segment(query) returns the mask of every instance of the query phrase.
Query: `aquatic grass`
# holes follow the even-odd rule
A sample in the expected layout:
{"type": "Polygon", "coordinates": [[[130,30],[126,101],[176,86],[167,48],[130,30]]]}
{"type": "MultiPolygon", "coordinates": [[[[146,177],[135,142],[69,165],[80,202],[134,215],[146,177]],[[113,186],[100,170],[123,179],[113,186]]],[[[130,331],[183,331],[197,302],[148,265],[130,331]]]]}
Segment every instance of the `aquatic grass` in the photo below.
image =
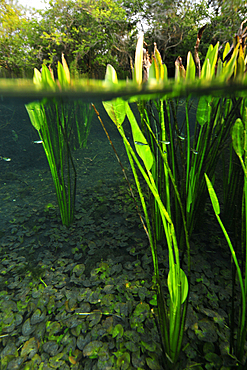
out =
{"type": "MultiPolygon", "coordinates": [[[[158,312],[159,330],[161,334],[161,342],[164,349],[164,360],[171,369],[176,365],[181,348],[184,328],[187,304],[187,297],[189,288],[188,284],[188,280],[184,272],[180,267],[179,252],[174,225],[168,211],[162,201],[152,173],[152,169],[155,159],[146,138],[142,132],[128,103],[119,98],[109,102],[103,102],[104,107],[116,126],[123,140],[130,163],[143,209],[148,232],[153,263],[157,297],[157,306],[158,312]],[[155,200],[159,209],[167,241],[169,258],[169,271],[167,280],[170,297],[169,314],[168,313],[159,272],[156,239],[152,232],[146,203],[137,173],[136,167],[138,168],[155,200]],[[125,134],[122,124],[125,118],[127,116],[131,126],[135,151],[132,147],[125,134]],[[143,165],[139,160],[137,155],[142,159],[143,165]]],[[[110,80],[110,76],[115,75],[111,66],[108,67],[106,80],[110,80]]],[[[166,160],[165,165],[168,174],[168,163],[166,160]]],[[[155,135],[152,137],[156,146],[155,135]]],[[[164,155],[161,148],[157,149],[164,155]]],[[[171,170],[169,174],[171,177],[171,170]]]]}
{"type": "MultiPolygon", "coordinates": [[[[184,272],[180,267],[178,243],[175,229],[179,232],[179,241],[180,251],[187,245],[188,257],[188,272],[190,272],[190,251],[188,238],[192,233],[205,201],[206,195],[206,186],[203,180],[205,170],[214,175],[219,155],[223,148],[237,114],[237,110],[242,100],[237,98],[233,103],[232,99],[207,96],[203,96],[198,100],[194,135],[191,134],[191,124],[189,118],[189,109],[191,105],[190,96],[185,99],[185,127],[179,127],[177,116],[177,102],[175,108],[173,97],[168,95],[156,101],[157,116],[151,105],[139,99],[130,99],[131,103],[136,100],[140,115],[140,127],[128,103],[119,98],[109,102],[103,102],[104,107],[117,128],[123,140],[141,200],[148,231],[156,282],[159,323],[162,344],[170,367],[175,367],[181,348],[187,304],[188,286],[188,280],[184,272]],[[169,261],[169,269],[167,282],[170,298],[169,316],[162,289],[159,274],[156,242],[161,236],[161,223],[163,227],[167,242],[169,261]],[[140,184],[135,165],[143,177],[155,201],[151,204],[152,224],[152,230],[145,199],[140,184]],[[131,125],[134,149],[127,138],[122,125],[126,115],[131,125]],[[137,155],[141,158],[142,164],[138,159],[137,155]],[[175,226],[172,219],[176,221],[175,226]]],[[[210,45],[206,56],[206,60],[199,74],[200,79],[209,80],[213,79],[215,74],[219,43],[214,46],[210,45]]],[[[179,56],[175,64],[176,71],[175,76],[175,81],[195,81],[196,65],[189,51],[187,59],[186,71],[179,56]]],[[[166,67],[162,63],[160,55],[155,45],[153,61],[149,69],[149,79],[167,81],[166,67]]],[[[142,82],[141,61],[143,39],[142,35],[137,42],[135,65],[133,71],[133,79],[139,86],[142,82]]],[[[228,78],[233,74],[238,52],[238,44],[232,54],[228,63],[221,65],[217,72],[222,79],[228,78]]],[[[116,73],[112,66],[107,66],[106,81],[114,84],[118,83],[116,73]]],[[[224,54],[229,48],[227,44],[224,54]]],[[[203,34],[200,29],[198,36],[203,34]]]]}
{"type": "Polygon", "coordinates": [[[179,253],[175,231],[171,218],[161,199],[151,172],[154,158],[145,138],[140,129],[128,104],[119,98],[117,101],[105,102],[103,104],[106,110],[115,123],[122,138],[128,155],[142,204],[148,231],[153,262],[156,285],[159,323],[162,344],[165,350],[166,357],[168,360],[168,365],[172,367],[176,364],[181,349],[185,318],[187,304],[183,305],[186,300],[188,293],[188,283],[186,275],[180,267],[179,253]],[[159,207],[164,228],[168,246],[169,256],[169,263],[168,286],[170,297],[169,316],[168,314],[159,273],[158,262],[158,258],[156,244],[153,240],[147,208],[136,170],[135,164],[145,180],[159,207]],[[123,129],[122,124],[125,115],[122,115],[122,122],[115,116],[121,111],[125,111],[131,125],[136,151],[143,161],[144,165],[141,164],[136,155],[127,138],[123,129]],[[145,145],[139,145],[140,142],[145,145]]]}
{"type": "MultiPolygon", "coordinates": [[[[206,200],[206,187],[204,179],[204,172],[208,172],[209,176],[213,176],[220,156],[225,147],[226,140],[229,136],[233,123],[237,116],[241,102],[241,98],[225,98],[209,96],[201,96],[198,100],[189,96],[185,98],[183,107],[180,102],[182,98],[173,98],[168,95],[161,99],[146,101],[136,101],[140,116],[140,127],[150,147],[155,158],[151,171],[161,198],[173,218],[181,250],[185,247],[184,236],[184,223],[177,195],[174,186],[171,187],[167,168],[164,164],[164,157],[168,162],[179,194],[182,201],[188,232],[190,238],[195,227],[199,227],[206,200]],[[190,111],[192,106],[196,112],[195,116],[191,118],[190,111]],[[154,136],[162,148],[161,152],[154,140],[154,136]],[[184,122],[179,122],[182,112],[184,116],[184,122]],[[151,127],[152,135],[147,127],[151,127]]],[[[175,64],[176,71],[175,76],[176,82],[183,81],[194,81],[196,68],[191,53],[188,53],[186,71],[183,66],[182,59],[178,58],[175,64]]],[[[216,67],[219,43],[214,46],[210,45],[206,57],[206,62],[201,69],[200,79],[213,79],[216,67]]],[[[149,69],[149,79],[167,81],[167,70],[155,45],[152,64],[149,69]]],[[[154,198],[150,195],[152,226],[157,241],[162,239],[164,232],[159,208],[154,198]]],[[[230,75],[233,70],[233,65],[223,65],[230,75]]],[[[203,31],[198,31],[197,51],[200,40],[203,31]]],[[[228,47],[227,43],[223,55],[227,53],[228,47]]],[[[236,52],[232,58],[236,61],[236,52]]],[[[196,60],[199,61],[199,55],[196,60]]]]}
{"type": "MultiPolygon", "coordinates": [[[[242,108],[242,119],[238,118],[235,122],[232,131],[232,137],[233,147],[239,159],[244,175],[242,206],[242,251],[240,261],[240,263],[229,236],[220,218],[220,207],[218,199],[212,184],[205,172],[205,177],[207,186],[214,212],[228,244],[236,269],[241,292],[241,303],[239,309],[239,322],[238,324],[236,341],[230,349],[230,354],[235,356],[239,364],[238,363],[240,369],[246,369],[246,358],[247,354],[245,350],[245,346],[247,333],[246,303],[247,293],[247,232],[246,234],[247,226],[247,149],[246,145],[247,115],[247,101],[243,99],[242,108]]],[[[233,323],[231,323],[231,343],[233,342],[234,334],[233,332],[235,328],[233,323]]],[[[232,299],[233,303],[235,298],[233,295],[232,299]]],[[[234,320],[234,315],[231,319],[234,320]]]]}
{"type": "MultiPolygon", "coordinates": [[[[77,175],[70,148],[70,138],[72,130],[72,122],[70,118],[68,105],[56,98],[50,99],[44,98],[44,99],[27,104],[26,108],[33,126],[37,130],[47,158],[53,179],[62,221],[64,225],[68,226],[73,222],[75,205],[76,183],[77,175]]],[[[44,65],[43,65],[41,74],[38,70],[35,70],[34,77],[34,82],[39,86],[48,86],[52,89],[55,89],[56,83],[53,77],[53,73],[44,65]]],[[[68,68],[64,57],[62,57],[62,64],[58,62],[58,75],[60,85],[64,87],[68,86],[70,82],[70,77],[68,68]]]]}
{"type": "Polygon", "coordinates": [[[76,170],[73,161],[69,145],[69,138],[71,128],[67,120],[66,108],[55,100],[53,101],[44,99],[40,102],[29,103],[26,107],[31,121],[34,127],[38,130],[39,136],[44,148],[51,172],[54,184],[61,216],[62,222],[64,225],[68,226],[73,222],[75,201],[76,183],[76,170]]]}
{"type": "Polygon", "coordinates": [[[74,149],[87,147],[87,142],[91,127],[92,120],[93,114],[93,109],[91,108],[91,104],[82,102],[83,101],[77,100],[73,100],[75,101],[71,102],[72,108],[72,114],[71,114],[75,123],[75,127],[73,129],[71,137],[71,145],[74,149]]]}
{"type": "MultiPolygon", "coordinates": [[[[37,131],[44,148],[50,168],[56,192],[62,223],[67,226],[71,225],[74,219],[76,187],[77,174],[72,155],[71,148],[82,148],[86,147],[88,138],[90,131],[93,112],[90,104],[75,100],[70,102],[66,102],[61,98],[45,98],[40,101],[36,101],[28,104],[26,106],[31,122],[37,131]]],[[[62,64],[58,61],[58,81],[55,81],[52,70],[43,65],[41,73],[36,69],[34,71],[34,76],[33,80],[38,89],[45,88],[55,91],[58,87],[61,89],[66,89],[71,85],[70,77],[70,73],[65,59],[62,53],[62,64]]]]}

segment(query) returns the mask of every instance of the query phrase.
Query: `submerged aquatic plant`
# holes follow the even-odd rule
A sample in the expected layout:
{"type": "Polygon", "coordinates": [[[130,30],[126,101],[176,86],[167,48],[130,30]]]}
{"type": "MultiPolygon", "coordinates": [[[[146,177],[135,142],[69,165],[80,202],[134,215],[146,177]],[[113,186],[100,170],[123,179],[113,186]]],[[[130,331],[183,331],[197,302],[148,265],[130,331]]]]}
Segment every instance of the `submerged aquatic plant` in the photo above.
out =
{"type": "MultiPolygon", "coordinates": [[[[92,111],[90,105],[79,101],[74,101],[71,103],[72,109],[68,103],[65,103],[63,99],[51,98],[45,98],[40,101],[33,102],[26,105],[27,110],[32,124],[38,132],[47,157],[55,187],[61,218],[64,225],[68,226],[73,222],[75,205],[76,183],[77,175],[71,151],[71,146],[82,148],[86,146],[92,118],[92,111]],[[84,120],[83,125],[80,121],[84,120]]],[[[40,87],[49,87],[54,90],[57,85],[53,77],[53,72],[43,65],[41,73],[35,69],[34,78],[35,84],[40,87]]],[[[62,54],[62,64],[58,62],[58,83],[61,88],[68,88],[70,85],[70,74],[67,64],[62,54]]]]}
{"type": "MultiPolygon", "coordinates": [[[[246,234],[247,226],[247,144],[246,139],[247,121],[247,102],[244,98],[242,105],[242,120],[240,117],[236,120],[232,130],[232,137],[233,147],[240,161],[242,169],[244,173],[244,179],[242,203],[242,226],[243,230],[242,235],[242,251],[240,261],[240,263],[229,236],[220,218],[220,208],[217,196],[214,190],[213,186],[206,173],[205,174],[206,181],[210,197],[216,217],[223,232],[231,252],[232,258],[235,265],[241,290],[241,303],[239,309],[239,321],[236,340],[233,345],[233,341],[234,333],[233,332],[235,328],[234,323],[231,326],[231,354],[236,356],[240,369],[245,369],[247,362],[247,354],[245,348],[247,333],[247,324],[246,311],[247,307],[246,303],[247,295],[247,232],[246,234]]],[[[234,309],[234,296],[232,296],[233,304],[234,309]]]]}
{"type": "MultiPolygon", "coordinates": [[[[145,217],[149,238],[153,261],[156,284],[159,324],[162,343],[169,368],[175,368],[180,353],[183,336],[189,286],[187,277],[180,266],[179,250],[183,250],[186,243],[188,255],[188,273],[190,273],[190,258],[189,237],[193,230],[205,197],[205,188],[204,176],[205,168],[213,177],[219,155],[224,147],[224,143],[238,114],[237,110],[241,103],[241,98],[234,100],[209,96],[200,97],[197,108],[195,133],[192,138],[189,116],[190,97],[185,100],[185,127],[178,125],[177,117],[172,94],[168,94],[154,103],[157,113],[153,110],[151,104],[136,98],[130,98],[131,102],[136,101],[139,109],[141,121],[139,125],[128,103],[120,98],[103,103],[108,114],[116,126],[123,140],[136,183],[145,217]],[[168,249],[169,267],[167,283],[170,296],[169,315],[166,305],[159,273],[156,241],[161,237],[161,224],[163,227],[168,249]],[[152,215],[152,229],[146,203],[135,165],[143,177],[153,198],[151,205],[152,215]],[[127,138],[123,126],[125,116],[130,121],[133,139],[133,147],[127,138]],[[179,233],[179,249],[175,230],[179,233]]],[[[236,72],[235,66],[238,61],[238,49],[242,47],[240,42],[236,43],[227,63],[222,63],[218,58],[218,42],[214,47],[210,44],[202,70],[199,63],[197,39],[196,58],[200,81],[227,80],[236,72]]],[[[135,65],[133,69],[134,80],[138,86],[142,84],[142,66],[146,67],[144,73],[145,80],[167,81],[167,70],[155,45],[152,63],[149,63],[147,72],[146,53],[142,64],[143,50],[143,35],[137,42],[135,65]]],[[[196,78],[196,65],[190,52],[188,53],[186,71],[183,66],[181,58],[177,58],[175,79],[178,83],[182,81],[193,82],[196,78]]],[[[106,75],[106,82],[118,83],[116,72],[112,67],[108,65],[106,75]]],[[[230,48],[228,43],[224,49],[223,59],[228,53],[230,48]]],[[[198,34],[198,39],[202,34],[202,28],[198,34]]]]}
{"type": "Polygon", "coordinates": [[[76,183],[76,178],[77,176],[69,144],[69,138],[71,129],[66,112],[66,107],[54,100],[43,99],[41,102],[36,102],[30,103],[26,106],[31,122],[38,132],[44,148],[51,172],[54,184],[61,216],[62,222],[64,225],[68,226],[73,222],[75,201],[76,183]]]}
{"type": "MultiPolygon", "coordinates": [[[[113,101],[104,102],[104,107],[115,124],[123,140],[132,170],[143,209],[153,262],[157,300],[158,320],[165,362],[169,368],[176,368],[181,350],[188,301],[190,266],[190,254],[189,239],[194,227],[205,190],[204,171],[213,177],[217,159],[242,103],[242,98],[230,99],[220,97],[213,93],[214,87],[223,89],[230,79],[246,85],[246,77],[242,78],[246,65],[246,59],[243,52],[243,37],[235,40],[233,48],[226,44],[223,55],[223,61],[218,58],[219,44],[209,47],[204,64],[201,69],[198,53],[199,42],[204,28],[199,31],[195,51],[195,63],[189,51],[185,70],[180,57],[176,60],[175,82],[168,81],[166,65],[162,64],[160,55],[155,45],[153,61],[149,61],[147,52],[143,61],[143,36],[138,40],[135,63],[133,70],[133,81],[126,84],[125,88],[132,87],[131,96],[125,100],[119,97],[113,101]],[[169,297],[167,304],[164,296],[158,263],[156,241],[162,237],[162,232],[165,235],[168,249],[169,267],[167,282],[169,297]],[[190,94],[199,90],[196,118],[196,128],[193,136],[190,125],[189,112],[191,104],[190,94]],[[185,121],[182,125],[178,119],[178,99],[182,94],[186,94],[185,107],[185,121]],[[151,218],[148,210],[148,206],[139,177],[141,175],[146,183],[151,196],[151,218]],[[181,267],[180,252],[187,249],[188,278],[181,267]],[[128,139],[123,126],[125,116],[129,120],[132,132],[133,142],[128,139]],[[137,102],[141,119],[139,126],[129,103],[137,102]],[[152,103],[146,102],[152,98],[152,103]]],[[[39,132],[41,140],[50,160],[55,186],[61,201],[60,209],[64,209],[65,214],[70,212],[74,204],[75,187],[66,185],[63,169],[74,169],[68,143],[72,133],[67,113],[55,105],[56,120],[55,135],[60,138],[57,142],[50,139],[50,131],[53,123],[47,121],[54,102],[50,99],[30,106],[30,116],[34,125],[39,132]],[[45,121],[44,134],[41,130],[45,121]]],[[[67,65],[58,65],[58,85],[49,70],[44,66],[41,74],[35,69],[34,80],[36,84],[55,92],[60,88],[65,90],[70,87],[70,79],[67,65]]],[[[245,306],[246,293],[242,277],[242,307],[240,328],[237,343],[237,357],[241,358],[243,351],[242,344],[246,333],[245,306]]],[[[103,87],[120,95],[122,85],[118,80],[114,67],[108,66],[103,87]]],[[[71,177],[69,171],[67,178],[70,184],[71,177]]],[[[68,218],[69,223],[73,218],[68,218]]]]}

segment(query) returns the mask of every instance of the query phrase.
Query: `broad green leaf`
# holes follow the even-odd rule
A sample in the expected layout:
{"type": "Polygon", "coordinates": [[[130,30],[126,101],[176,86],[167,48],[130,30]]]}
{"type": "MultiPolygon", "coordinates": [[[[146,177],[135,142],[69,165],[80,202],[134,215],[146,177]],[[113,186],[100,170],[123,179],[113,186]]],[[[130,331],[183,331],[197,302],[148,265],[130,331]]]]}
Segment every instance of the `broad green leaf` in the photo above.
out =
{"type": "Polygon", "coordinates": [[[235,122],[235,123],[232,129],[232,136],[233,146],[236,153],[239,157],[242,157],[244,153],[244,127],[242,122],[240,118],[238,118],[235,122]]]}
{"type": "Polygon", "coordinates": [[[142,159],[144,163],[147,170],[150,170],[153,164],[153,155],[145,137],[142,132],[130,107],[129,106],[127,102],[126,104],[126,112],[131,126],[133,138],[135,145],[136,150],[138,154],[142,159]]]}
{"type": "Polygon", "coordinates": [[[213,46],[211,43],[208,48],[207,53],[205,57],[206,60],[208,58],[209,60],[209,57],[213,50],[213,46]]]}
{"type": "Polygon", "coordinates": [[[195,78],[196,69],[192,54],[191,53],[189,50],[187,57],[186,75],[186,80],[189,81],[193,81],[195,78]]]}
{"type": "Polygon", "coordinates": [[[152,62],[152,63],[149,69],[149,74],[148,78],[151,79],[156,79],[155,64],[154,58],[152,62]]]}
{"type": "Polygon", "coordinates": [[[127,370],[129,368],[130,362],[130,356],[128,352],[124,352],[121,356],[117,358],[117,365],[119,369],[123,370],[127,370]]]}
{"type": "Polygon", "coordinates": [[[220,208],[217,196],[215,192],[211,182],[205,172],[204,176],[205,175],[206,182],[210,197],[215,214],[218,215],[220,214],[220,208]]]}
{"type": "Polygon", "coordinates": [[[203,65],[200,78],[203,80],[207,80],[211,79],[211,75],[212,75],[211,71],[211,69],[212,71],[210,62],[208,58],[206,58],[203,65]]]}
{"type": "Polygon", "coordinates": [[[157,294],[154,294],[152,298],[149,302],[149,304],[157,306],[157,294]]]}
{"type": "Polygon", "coordinates": [[[224,63],[222,72],[221,76],[222,80],[228,80],[232,75],[234,71],[236,61],[238,53],[239,45],[239,43],[238,43],[235,48],[233,52],[232,56],[229,62],[225,65],[225,63],[224,63]]]}
{"type": "Polygon", "coordinates": [[[135,64],[134,68],[135,72],[135,80],[138,85],[140,85],[142,82],[142,72],[143,54],[143,45],[144,37],[142,33],[141,36],[139,36],[136,48],[135,59],[135,64]]]}
{"type": "Polygon", "coordinates": [[[244,54],[243,50],[242,45],[240,45],[239,52],[237,60],[237,68],[236,75],[240,77],[241,79],[244,74],[245,68],[244,54]]]}
{"type": "Polygon", "coordinates": [[[58,75],[58,80],[62,89],[65,89],[69,87],[69,83],[66,76],[64,69],[61,63],[59,61],[58,63],[57,71],[58,75]]]}
{"type": "Polygon", "coordinates": [[[186,299],[188,294],[188,280],[186,275],[182,269],[176,264],[175,264],[173,269],[169,270],[167,282],[170,295],[173,305],[175,305],[175,307],[178,300],[178,296],[179,292],[181,294],[180,301],[181,305],[186,299]],[[172,276],[174,272],[175,276],[172,276]],[[181,285],[181,289],[180,291],[180,287],[181,285]]]}
{"type": "Polygon", "coordinates": [[[220,58],[218,61],[217,68],[216,77],[219,77],[220,76],[222,72],[223,64],[220,58]]]}
{"type": "Polygon", "coordinates": [[[219,43],[218,41],[214,47],[211,44],[210,47],[208,49],[206,57],[206,59],[208,59],[210,63],[211,71],[211,76],[210,76],[212,79],[215,73],[215,66],[217,61],[218,55],[218,51],[219,43]]]}
{"type": "Polygon", "coordinates": [[[43,64],[42,66],[42,70],[41,74],[42,78],[42,83],[45,88],[55,90],[57,86],[54,80],[53,80],[51,72],[49,70],[46,65],[43,64]]]}
{"type": "Polygon", "coordinates": [[[39,131],[44,123],[45,117],[43,110],[41,107],[41,104],[38,102],[32,102],[24,106],[26,107],[26,108],[32,124],[37,131],[39,131]]]}
{"type": "Polygon", "coordinates": [[[230,50],[230,46],[229,42],[227,42],[224,49],[223,55],[223,59],[222,59],[223,61],[230,50]]]}
{"type": "Polygon", "coordinates": [[[112,337],[115,338],[116,336],[118,340],[119,339],[123,336],[124,330],[122,325],[121,324],[117,324],[114,328],[112,333],[112,337]]]}
{"type": "Polygon", "coordinates": [[[70,74],[68,66],[63,53],[62,54],[62,63],[64,71],[66,78],[67,81],[70,86],[71,79],[70,81],[70,74]]]}
{"type": "Polygon", "coordinates": [[[156,80],[160,80],[159,79],[163,80],[164,78],[164,69],[162,63],[162,59],[160,54],[155,43],[154,50],[154,55],[156,63],[155,62],[156,76],[156,80]]]}
{"type": "Polygon", "coordinates": [[[133,313],[133,316],[137,317],[135,316],[141,317],[143,314],[146,318],[147,315],[150,311],[150,307],[147,303],[143,302],[144,303],[139,303],[136,307],[133,313]]]}
{"type": "Polygon", "coordinates": [[[204,96],[201,96],[198,103],[196,115],[196,118],[199,124],[202,126],[207,122],[208,118],[208,110],[209,108],[208,97],[204,96]]]}
{"type": "Polygon", "coordinates": [[[164,62],[163,66],[164,70],[164,81],[167,81],[168,79],[168,72],[166,64],[164,62]]]}
{"type": "Polygon", "coordinates": [[[116,84],[118,83],[117,74],[114,68],[114,67],[109,64],[108,64],[106,69],[105,82],[112,84],[116,84]]]}
{"type": "Polygon", "coordinates": [[[34,68],[34,70],[33,83],[39,87],[42,88],[42,79],[40,71],[37,70],[39,69],[34,68]]]}
{"type": "Polygon", "coordinates": [[[118,98],[111,101],[102,102],[103,105],[108,114],[116,126],[121,126],[125,118],[126,114],[126,107],[127,103],[123,100],[120,98],[118,98]]]}

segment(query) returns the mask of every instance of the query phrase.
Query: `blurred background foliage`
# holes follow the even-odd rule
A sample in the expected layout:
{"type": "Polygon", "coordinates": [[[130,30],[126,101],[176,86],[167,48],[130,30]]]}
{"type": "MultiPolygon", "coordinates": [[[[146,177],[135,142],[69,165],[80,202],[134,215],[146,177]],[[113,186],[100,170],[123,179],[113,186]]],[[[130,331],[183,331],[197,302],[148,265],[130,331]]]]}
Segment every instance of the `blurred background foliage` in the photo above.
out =
{"type": "Polygon", "coordinates": [[[155,41],[163,59],[167,66],[170,78],[174,76],[174,63],[178,55],[182,57],[184,64],[186,64],[186,56],[189,49],[193,54],[198,30],[204,24],[208,24],[203,36],[200,46],[200,56],[202,62],[210,43],[231,41],[233,37],[237,32],[241,23],[247,16],[247,1],[241,0],[123,0],[49,0],[46,10],[40,10],[24,7],[16,1],[10,0],[0,0],[0,77],[32,77],[34,67],[41,68],[42,61],[54,68],[63,52],[74,77],[104,78],[107,63],[112,64],[116,70],[119,78],[131,77],[130,62],[134,57],[137,36],[140,31],[145,32],[145,39],[150,55],[155,41]]]}

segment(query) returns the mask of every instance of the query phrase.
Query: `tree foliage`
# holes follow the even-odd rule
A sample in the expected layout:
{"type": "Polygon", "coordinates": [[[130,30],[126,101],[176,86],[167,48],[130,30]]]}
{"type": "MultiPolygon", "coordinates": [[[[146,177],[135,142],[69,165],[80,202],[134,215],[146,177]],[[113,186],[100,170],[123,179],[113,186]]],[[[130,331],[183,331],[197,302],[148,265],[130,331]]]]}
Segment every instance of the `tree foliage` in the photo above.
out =
{"type": "Polygon", "coordinates": [[[25,66],[25,57],[23,57],[22,50],[23,45],[26,43],[25,30],[28,21],[27,20],[24,9],[21,5],[16,4],[12,1],[4,0],[0,0],[0,69],[2,69],[10,72],[12,71],[18,74],[25,66]]]}
{"type": "Polygon", "coordinates": [[[77,70],[81,73],[86,73],[97,78],[101,68],[105,70],[106,64],[110,63],[124,69],[128,63],[129,43],[133,43],[132,37],[128,30],[128,23],[124,9],[121,9],[116,1],[108,0],[99,0],[96,2],[91,0],[79,1],[66,0],[58,1],[54,2],[50,1],[50,9],[42,13],[42,20],[40,25],[43,30],[41,37],[42,41],[42,51],[43,59],[49,63],[53,63],[62,52],[66,55],[67,59],[73,70],[77,70]]]}
{"type": "Polygon", "coordinates": [[[184,61],[189,50],[193,52],[198,30],[204,23],[208,23],[208,27],[204,33],[200,47],[201,52],[211,43],[230,41],[239,28],[240,24],[247,16],[247,2],[242,0],[140,0],[50,0],[45,11],[24,8],[12,0],[0,0],[0,71],[7,71],[18,76],[31,74],[34,67],[41,68],[42,61],[54,67],[61,58],[61,54],[64,53],[73,74],[78,74],[98,78],[103,78],[107,63],[112,64],[117,71],[120,78],[124,78],[130,74],[130,59],[134,58],[135,47],[137,35],[140,30],[145,31],[145,40],[150,54],[155,41],[162,56],[162,60],[167,64],[170,75],[174,75],[173,71],[176,58],[180,55],[184,61]]]}

